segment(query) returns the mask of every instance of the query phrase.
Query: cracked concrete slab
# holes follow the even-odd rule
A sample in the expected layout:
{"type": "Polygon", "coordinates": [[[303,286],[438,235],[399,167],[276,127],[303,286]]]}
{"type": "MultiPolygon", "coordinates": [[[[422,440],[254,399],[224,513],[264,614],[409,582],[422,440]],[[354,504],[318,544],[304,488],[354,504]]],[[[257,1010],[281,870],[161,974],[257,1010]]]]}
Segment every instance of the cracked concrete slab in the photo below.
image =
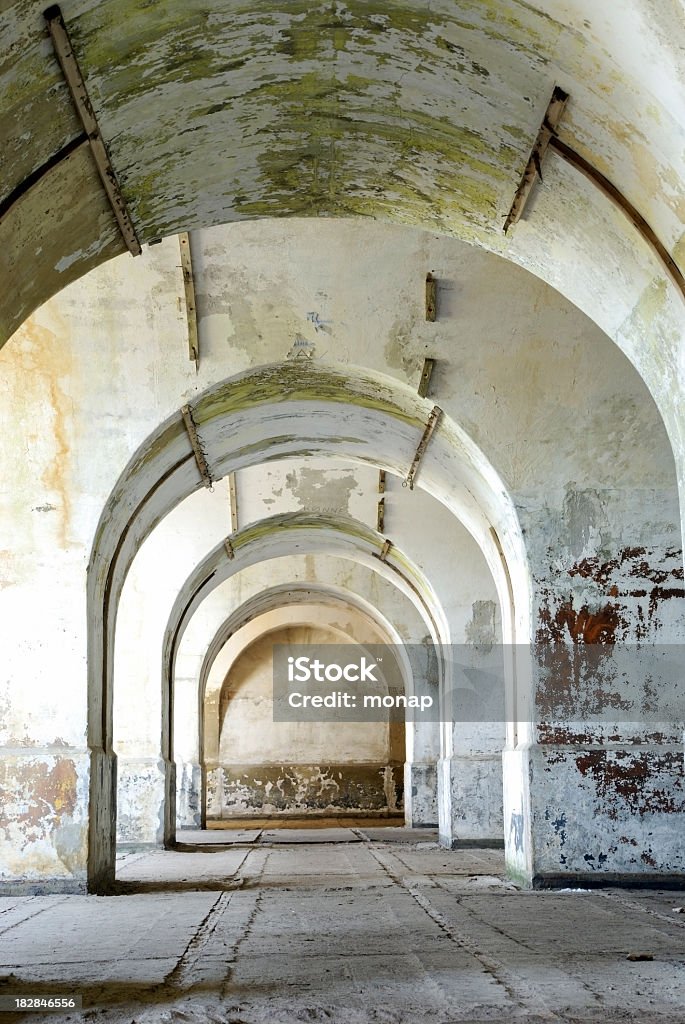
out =
{"type": "Polygon", "coordinates": [[[501,1024],[515,1020],[523,1024],[639,1021],[643,1024],[682,1024],[685,995],[685,914],[673,912],[682,904],[677,893],[619,890],[522,892],[502,877],[503,856],[499,850],[445,850],[430,842],[335,842],[336,829],[308,844],[298,841],[182,851],[129,852],[120,860],[119,877],[128,894],[111,897],[59,896],[0,899],[0,994],[79,994],[84,1010],[49,1016],[57,1024],[86,1019],[97,1024],[206,1024],[290,1024],[304,1020],[345,1024],[501,1024]],[[654,960],[631,962],[626,958],[637,950],[650,952],[654,960]]]}

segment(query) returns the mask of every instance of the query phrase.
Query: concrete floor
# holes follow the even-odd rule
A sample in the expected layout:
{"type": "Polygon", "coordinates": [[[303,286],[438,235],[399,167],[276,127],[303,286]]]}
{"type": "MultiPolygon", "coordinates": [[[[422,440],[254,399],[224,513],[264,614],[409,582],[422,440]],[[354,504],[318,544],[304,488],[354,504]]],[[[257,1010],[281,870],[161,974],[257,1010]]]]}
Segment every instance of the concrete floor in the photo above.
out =
{"type": "Polygon", "coordinates": [[[208,833],[182,836],[193,841],[173,852],[131,853],[122,858],[119,871],[121,895],[110,897],[51,896],[0,898],[0,995],[81,995],[84,1003],[81,1013],[2,1014],[1,1020],[32,1019],[152,1024],[158,1022],[244,1024],[290,1024],[303,1021],[336,1024],[447,1024],[451,1022],[635,1021],[680,1024],[685,1020],[685,913],[674,912],[685,903],[684,894],[646,891],[521,892],[502,878],[502,852],[495,850],[443,851],[431,832],[358,828],[315,831],[237,830],[218,843],[208,833]],[[652,960],[630,961],[629,953],[650,953],[652,960]]]}

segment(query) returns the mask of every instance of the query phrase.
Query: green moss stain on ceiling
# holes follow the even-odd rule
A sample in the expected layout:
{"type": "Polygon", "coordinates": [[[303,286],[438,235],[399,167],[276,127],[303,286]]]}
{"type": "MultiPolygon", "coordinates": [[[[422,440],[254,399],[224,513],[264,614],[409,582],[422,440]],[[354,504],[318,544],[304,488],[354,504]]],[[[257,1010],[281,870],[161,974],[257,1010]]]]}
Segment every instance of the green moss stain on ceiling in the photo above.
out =
{"type": "MultiPolygon", "coordinates": [[[[504,101],[505,125],[498,124],[494,101],[501,84],[495,56],[504,31],[512,60],[529,61],[540,40],[530,31],[536,16],[519,4],[509,4],[516,16],[504,17],[502,3],[422,4],[354,0],[313,4],[300,0],[283,8],[274,2],[200,4],[196,2],[126,3],[91,5],[73,25],[72,37],[134,218],[144,238],[169,233],[185,223],[285,215],[352,215],[392,217],[409,223],[426,218],[444,230],[458,217],[484,224],[497,215],[500,197],[519,172],[530,144],[529,133],[516,122],[530,100],[504,101]],[[492,117],[482,118],[484,105],[492,108],[492,117]]],[[[559,30],[538,19],[549,40],[559,30]]]]}
{"type": "MultiPolygon", "coordinates": [[[[659,118],[673,118],[650,93],[651,104],[635,104],[645,74],[639,61],[624,68],[574,0],[535,3],[518,0],[259,0],[74,0],[63,7],[68,29],[124,195],[142,242],[181,230],[239,219],[300,215],[373,217],[427,227],[500,248],[502,225],[554,82],[561,78],[573,97],[563,129],[572,143],[585,141],[610,176],[619,173],[645,215],[652,215],[668,173],[671,186],[683,177],[677,132],[659,133],[659,118]],[[638,158],[630,149],[630,126],[639,121],[644,142],[638,158]],[[641,108],[655,110],[646,123],[641,108]],[[664,159],[657,165],[651,155],[661,151],[664,159]]],[[[5,48],[0,58],[0,196],[4,196],[76,134],[79,124],[46,33],[41,5],[25,0],[0,0],[5,48]]],[[[25,245],[28,259],[37,260],[27,277],[26,313],[55,290],[55,264],[44,269],[36,246],[25,245]]],[[[40,192],[12,216],[12,234],[32,242],[46,215],[40,192]]],[[[106,252],[91,224],[84,226],[81,252],[106,252]]],[[[52,196],[56,205],[74,201],[68,189],[52,196]]],[[[81,270],[78,260],[58,281],[72,280],[81,270]]],[[[627,25],[638,0],[626,0],[627,25]]]]}

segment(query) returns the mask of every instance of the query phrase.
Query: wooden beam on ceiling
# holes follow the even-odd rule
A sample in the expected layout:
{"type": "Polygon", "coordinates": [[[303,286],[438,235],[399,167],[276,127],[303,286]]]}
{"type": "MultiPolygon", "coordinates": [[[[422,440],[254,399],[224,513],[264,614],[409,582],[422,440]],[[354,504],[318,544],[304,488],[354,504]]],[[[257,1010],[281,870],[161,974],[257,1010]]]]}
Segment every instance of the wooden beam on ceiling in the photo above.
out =
{"type": "Polygon", "coordinates": [[[435,365],[435,359],[431,358],[425,358],[422,372],[418,387],[418,394],[422,397],[426,397],[429,389],[432,375],[435,365]]]}
{"type": "Polygon", "coordinates": [[[181,266],[183,278],[188,337],[189,359],[195,362],[196,373],[199,367],[199,337],[194,282],[191,244],[189,232],[183,232],[178,235],[181,258],[181,266]]]}
{"type": "Polygon", "coordinates": [[[563,114],[569,97],[567,93],[556,85],[536,138],[512,204],[504,225],[504,233],[521,218],[533,186],[538,176],[542,181],[542,163],[551,139],[556,133],[556,129],[563,114]]]}
{"type": "Polygon", "coordinates": [[[435,322],[437,317],[437,281],[430,272],[426,275],[425,284],[425,319],[429,322],[435,322]]]}
{"type": "Polygon", "coordinates": [[[104,141],[85,82],[81,73],[59,5],[52,5],[43,12],[57,59],[61,68],[76,110],[85,131],[96,167],[126,246],[133,256],[141,254],[141,246],[131,219],[104,141]]]}

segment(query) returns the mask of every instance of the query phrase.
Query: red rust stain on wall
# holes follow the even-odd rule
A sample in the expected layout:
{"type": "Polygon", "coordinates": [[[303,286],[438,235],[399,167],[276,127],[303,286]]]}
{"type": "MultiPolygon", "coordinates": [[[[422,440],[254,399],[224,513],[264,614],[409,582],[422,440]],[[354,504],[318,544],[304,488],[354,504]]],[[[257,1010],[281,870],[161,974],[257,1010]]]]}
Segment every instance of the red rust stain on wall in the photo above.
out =
{"type": "Polygon", "coordinates": [[[592,580],[600,585],[606,584],[620,574],[649,581],[657,585],[663,584],[668,578],[683,580],[685,573],[682,565],[680,550],[670,549],[661,555],[642,547],[625,547],[612,559],[602,561],[598,558],[583,559],[568,570],[568,576],[592,580]],[[668,568],[651,562],[655,557],[665,564],[675,560],[680,563],[668,568]]]}
{"type": "Polygon", "coordinates": [[[659,753],[652,751],[634,753],[626,751],[591,750],[575,756],[575,763],[581,775],[592,780],[609,817],[616,819],[628,809],[633,814],[643,815],[649,813],[682,813],[685,809],[685,792],[682,754],[674,752],[659,753]]]}
{"type": "Polygon", "coordinates": [[[51,765],[43,761],[23,761],[16,766],[6,760],[0,767],[0,828],[19,825],[28,842],[46,838],[60,825],[63,817],[72,815],[76,807],[77,793],[77,771],[73,760],[65,758],[58,760],[51,765]]]}
{"type": "Polygon", "coordinates": [[[543,607],[540,612],[540,625],[536,638],[539,643],[549,642],[560,643],[570,640],[574,643],[593,644],[613,644],[616,640],[616,634],[619,627],[628,628],[628,623],[617,607],[608,602],[593,612],[586,604],[575,610],[572,597],[560,604],[554,613],[549,607],[543,607]]]}
{"type": "Polygon", "coordinates": [[[625,547],[613,559],[585,558],[566,570],[569,581],[568,593],[564,593],[563,580],[557,571],[550,570],[550,578],[554,578],[554,587],[546,580],[540,580],[541,602],[536,640],[538,644],[562,643],[583,644],[613,644],[619,642],[632,643],[654,638],[660,626],[659,609],[667,602],[684,597],[682,551],[673,549],[659,552],[641,547],[625,547]],[[576,608],[570,582],[575,579],[586,580],[596,588],[596,600],[576,608]]]}

